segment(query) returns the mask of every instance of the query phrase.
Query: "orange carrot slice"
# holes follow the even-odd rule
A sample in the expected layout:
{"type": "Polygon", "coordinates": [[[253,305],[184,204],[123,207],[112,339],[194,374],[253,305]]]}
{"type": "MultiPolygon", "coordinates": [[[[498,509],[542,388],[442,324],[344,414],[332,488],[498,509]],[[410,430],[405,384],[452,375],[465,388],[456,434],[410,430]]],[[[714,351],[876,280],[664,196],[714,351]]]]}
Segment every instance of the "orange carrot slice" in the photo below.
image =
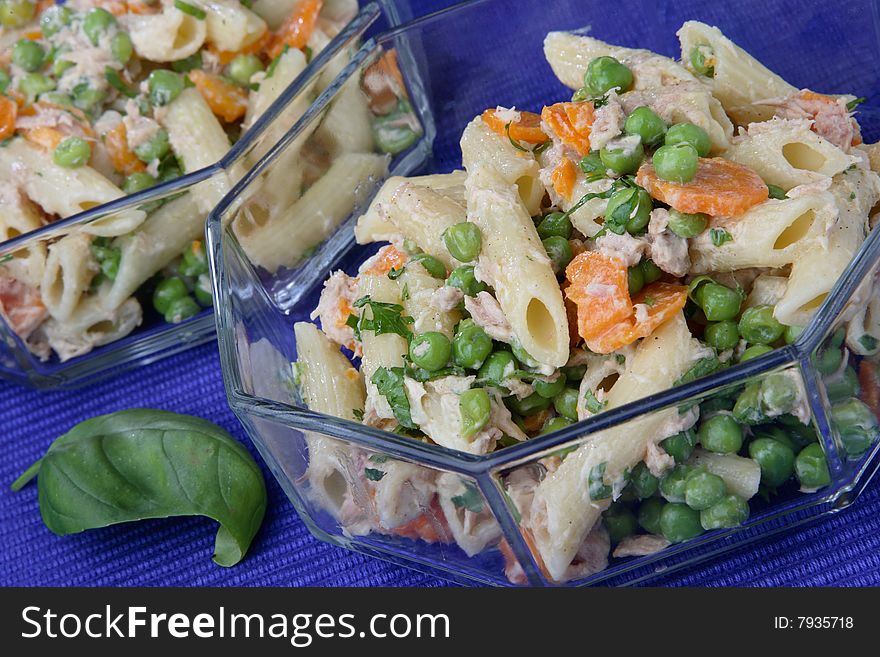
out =
{"type": "Polygon", "coordinates": [[[385,275],[392,269],[400,269],[406,262],[408,258],[407,254],[400,251],[392,245],[381,248],[378,254],[379,256],[369,269],[365,270],[363,274],[378,276],[385,275]]]}
{"type": "Polygon", "coordinates": [[[23,133],[27,140],[40,146],[48,151],[53,151],[63,139],[64,135],[58,130],[47,126],[40,126],[35,128],[27,130],[23,133]]]}
{"type": "Polygon", "coordinates": [[[753,206],[768,199],[769,190],[759,175],[750,168],[722,158],[700,158],[695,178],[685,184],[660,179],[651,163],[644,163],[637,172],[636,182],[647,190],[651,196],[684,213],[702,213],[712,216],[735,216],[741,214],[753,206]]]}
{"type": "Polygon", "coordinates": [[[566,276],[570,284],[565,290],[566,297],[577,305],[578,335],[588,340],[601,335],[612,327],[625,321],[633,315],[633,308],[628,289],[627,268],[623,261],[596,251],[586,251],[573,258],[566,269],[566,276]]]}
{"type": "Polygon", "coordinates": [[[6,318],[14,332],[21,337],[25,338],[36,329],[46,316],[47,312],[38,290],[16,279],[5,277],[0,277],[0,311],[6,318]]]}
{"type": "Polygon", "coordinates": [[[107,132],[104,137],[104,144],[107,150],[112,164],[115,169],[121,173],[128,175],[137,172],[142,172],[146,169],[146,165],[140,160],[128,146],[127,133],[124,123],[121,122],[112,129],[107,132]]]}
{"type": "Polygon", "coordinates": [[[391,530],[393,534],[414,540],[420,540],[430,543],[449,543],[452,539],[452,533],[436,495],[426,511],[414,519],[398,527],[391,530]]]}
{"type": "Polygon", "coordinates": [[[590,142],[589,138],[595,115],[592,102],[563,102],[542,108],[541,118],[547,129],[564,144],[575,150],[582,157],[590,152],[590,142]]]}
{"type": "Polygon", "coordinates": [[[268,57],[275,59],[283,50],[285,45],[291,48],[300,49],[306,45],[315,27],[323,4],[323,0],[300,0],[270,41],[267,51],[268,57]]]}
{"type": "Polygon", "coordinates": [[[227,82],[216,76],[201,70],[196,69],[189,72],[188,77],[194,84],[214,114],[227,123],[232,122],[244,116],[247,109],[247,93],[244,88],[227,82]]]}
{"type": "Polygon", "coordinates": [[[559,165],[551,172],[551,181],[555,191],[566,200],[570,200],[572,196],[577,178],[577,172],[574,164],[569,158],[563,158],[559,165]]]}
{"type": "Polygon", "coordinates": [[[646,310],[646,316],[639,319],[639,313],[635,313],[627,319],[612,327],[600,336],[585,340],[588,348],[595,352],[604,354],[611,353],[641,338],[649,336],[661,325],[675,316],[684,306],[687,299],[687,287],[663,282],[655,282],[642,289],[633,300],[634,305],[643,305],[646,310]]]}
{"type": "Polygon", "coordinates": [[[384,116],[394,111],[398,106],[400,97],[405,95],[406,89],[401,71],[398,64],[396,50],[392,48],[386,51],[366,68],[361,80],[361,88],[366,96],[370,110],[376,115],[384,116]]]}
{"type": "Polygon", "coordinates": [[[6,139],[10,137],[14,134],[16,121],[18,113],[18,104],[12,99],[0,94],[0,140],[6,139]]]}
{"type": "MultiPolygon", "coordinates": [[[[531,112],[519,111],[520,120],[509,123],[509,135],[511,139],[532,144],[539,144],[547,141],[548,137],[541,128],[541,116],[531,112]]],[[[486,109],[481,116],[483,121],[492,131],[501,136],[507,136],[507,122],[501,120],[497,115],[497,109],[486,109]]]]}

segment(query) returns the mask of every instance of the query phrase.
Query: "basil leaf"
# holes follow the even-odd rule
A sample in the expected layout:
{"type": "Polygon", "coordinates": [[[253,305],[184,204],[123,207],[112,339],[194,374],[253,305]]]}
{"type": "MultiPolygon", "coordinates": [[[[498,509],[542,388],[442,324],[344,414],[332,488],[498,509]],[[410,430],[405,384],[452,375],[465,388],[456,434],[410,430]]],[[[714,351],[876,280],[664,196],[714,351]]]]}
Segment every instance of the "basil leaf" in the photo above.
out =
{"type": "Polygon", "coordinates": [[[38,493],[42,520],[51,531],[60,536],[129,521],[176,516],[202,515],[218,521],[221,525],[216,536],[213,560],[221,566],[232,566],[243,558],[262,522],[266,506],[266,489],[261,471],[247,450],[224,430],[212,423],[197,417],[150,409],[130,409],[86,420],[55,440],[44,456],[13,483],[12,490],[18,490],[38,473],[38,493]]]}
{"type": "Polygon", "coordinates": [[[406,395],[404,384],[405,370],[401,367],[388,368],[379,367],[370,379],[376,385],[379,393],[383,395],[388,402],[395,417],[399,424],[406,428],[413,429],[419,428],[411,418],[409,401],[406,395]]]}
{"type": "Polygon", "coordinates": [[[479,491],[471,482],[464,482],[465,491],[460,495],[452,496],[450,499],[457,508],[463,508],[474,513],[481,513],[483,510],[483,501],[479,491]]]}
{"type": "Polygon", "coordinates": [[[685,384],[713,373],[722,368],[722,364],[717,357],[713,355],[699,360],[692,366],[678,379],[674,382],[674,386],[685,384]]]}

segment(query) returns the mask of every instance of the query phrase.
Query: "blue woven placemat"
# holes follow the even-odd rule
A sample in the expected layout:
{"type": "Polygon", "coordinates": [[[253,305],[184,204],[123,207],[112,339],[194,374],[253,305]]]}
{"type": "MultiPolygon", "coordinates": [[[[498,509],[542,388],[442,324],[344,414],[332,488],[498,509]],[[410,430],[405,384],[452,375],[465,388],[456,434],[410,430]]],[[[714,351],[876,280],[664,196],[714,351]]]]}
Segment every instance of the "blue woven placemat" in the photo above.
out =
{"type": "MultiPolygon", "coordinates": [[[[445,581],[322,543],[311,536],[266,469],[269,501],[265,522],[246,559],[234,568],[224,569],[210,561],[216,525],[205,519],[173,519],[124,525],[61,538],[52,535],[41,522],[34,484],[13,495],[7,486],[45,451],[54,438],[86,418],[126,408],[149,407],[197,415],[218,423],[253,449],[226,403],[215,345],[207,345],[88,388],[73,391],[38,393],[0,382],[0,585],[93,585],[116,586],[226,585],[251,586],[444,586],[445,581]]],[[[654,584],[680,586],[880,585],[880,483],[874,481],[853,507],[782,536],[768,538],[688,569],[655,579],[654,584]]],[[[449,4],[447,0],[424,0],[417,5],[422,12],[449,4]]],[[[710,3],[685,2],[691,6],[719,7],[710,3]]]]}

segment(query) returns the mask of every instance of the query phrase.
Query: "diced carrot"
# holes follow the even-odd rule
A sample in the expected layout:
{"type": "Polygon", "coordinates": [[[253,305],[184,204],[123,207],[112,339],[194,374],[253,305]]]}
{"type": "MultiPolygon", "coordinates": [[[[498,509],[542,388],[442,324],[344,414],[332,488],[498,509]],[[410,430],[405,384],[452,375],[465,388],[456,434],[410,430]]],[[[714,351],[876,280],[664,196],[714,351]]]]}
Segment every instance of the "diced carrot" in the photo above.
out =
{"type": "Polygon", "coordinates": [[[213,113],[227,123],[232,122],[245,115],[247,108],[247,93],[244,88],[227,82],[216,76],[201,70],[197,69],[189,72],[188,77],[194,84],[211,109],[213,113]]]}
{"type": "Polygon", "coordinates": [[[382,248],[377,255],[379,255],[374,264],[363,273],[367,275],[380,276],[385,275],[393,269],[400,269],[406,262],[409,257],[391,244],[382,248]]]}
{"type": "Polygon", "coordinates": [[[858,378],[861,391],[860,398],[873,412],[876,417],[880,420],[880,377],[878,377],[877,366],[872,360],[864,358],[859,365],[858,378]]]}
{"type": "MultiPolygon", "coordinates": [[[[527,584],[527,579],[524,572],[511,547],[505,538],[499,542],[499,548],[505,561],[505,574],[512,583],[517,584],[527,584]]],[[[524,527],[520,527],[521,533],[526,544],[530,550],[540,571],[547,579],[553,581],[545,565],[532,535],[530,531],[524,527]]]]}
{"type": "Polygon", "coordinates": [[[105,134],[104,139],[104,143],[109,155],[111,162],[116,170],[126,175],[146,170],[146,166],[134,153],[128,146],[127,133],[124,123],[120,122],[112,129],[105,134]]]}
{"type": "Polygon", "coordinates": [[[684,213],[702,213],[712,216],[735,216],[741,214],[753,206],[768,199],[770,191],[759,175],[750,168],[722,158],[700,158],[695,177],[687,183],[679,183],[660,179],[651,163],[644,163],[637,172],[636,182],[647,190],[651,196],[684,213]]]}
{"type": "Polygon", "coordinates": [[[127,0],[126,7],[128,12],[133,14],[142,15],[158,13],[161,8],[161,4],[158,2],[151,4],[142,0],[127,0]]]}
{"type": "Polygon", "coordinates": [[[452,539],[452,534],[439,501],[435,495],[428,509],[418,517],[398,527],[391,530],[393,534],[414,540],[422,540],[428,543],[450,543],[452,539]]]}
{"type": "Polygon", "coordinates": [[[35,128],[24,131],[24,135],[26,139],[42,147],[48,151],[53,151],[63,139],[64,135],[57,129],[45,126],[40,126],[35,128]]]}
{"type": "MultiPolygon", "coordinates": [[[[509,123],[509,135],[511,139],[533,144],[540,144],[547,141],[548,137],[541,127],[541,116],[531,112],[519,111],[520,120],[509,123]]],[[[486,109],[481,116],[483,121],[492,131],[501,136],[506,136],[508,123],[498,118],[496,109],[486,109]]]]}
{"type": "Polygon", "coordinates": [[[680,312],[684,306],[687,299],[687,287],[663,282],[655,282],[642,289],[633,300],[634,305],[643,304],[646,308],[647,316],[640,320],[637,313],[609,329],[601,335],[586,341],[587,346],[594,352],[604,354],[611,353],[641,338],[648,337],[660,326],[680,312]]]}
{"type": "Polygon", "coordinates": [[[291,48],[300,49],[305,47],[316,25],[318,17],[323,5],[323,0],[300,0],[274,35],[269,44],[267,51],[268,57],[275,59],[283,50],[285,45],[291,48]]]}
{"type": "Polygon", "coordinates": [[[0,94],[0,140],[6,139],[10,137],[14,134],[16,121],[18,113],[18,104],[12,99],[0,94]]]}
{"type": "Polygon", "coordinates": [[[237,51],[224,51],[216,50],[211,43],[207,47],[218,59],[221,64],[226,65],[232,62],[237,56],[245,54],[259,54],[267,45],[272,37],[268,30],[260,35],[257,39],[246,45],[237,51]]]}
{"type": "Polygon", "coordinates": [[[38,16],[44,11],[48,8],[56,4],[56,0],[38,0],[36,4],[35,12],[35,16],[38,16]]]}
{"type": "Polygon", "coordinates": [[[43,38],[42,32],[39,30],[32,30],[30,31],[26,31],[23,35],[24,38],[30,40],[38,40],[43,38]]]}
{"type": "Polygon", "coordinates": [[[382,56],[368,66],[365,70],[361,80],[361,88],[366,96],[371,112],[379,116],[385,116],[397,109],[400,97],[405,94],[405,85],[397,61],[396,50],[392,48],[383,52],[382,56]]]}
{"type": "Polygon", "coordinates": [[[595,116],[593,104],[588,102],[564,102],[544,107],[541,114],[543,122],[556,138],[582,156],[588,154],[590,150],[590,132],[595,116]]]}
{"type": "Polygon", "coordinates": [[[570,284],[565,291],[566,296],[577,305],[577,322],[579,335],[589,341],[631,317],[634,312],[628,289],[627,267],[622,260],[594,251],[586,251],[573,258],[566,269],[566,276],[570,284]]]}
{"type": "Polygon", "coordinates": [[[556,192],[566,200],[570,200],[572,196],[577,178],[577,172],[574,163],[568,158],[563,158],[559,165],[551,172],[551,181],[556,192]]]}

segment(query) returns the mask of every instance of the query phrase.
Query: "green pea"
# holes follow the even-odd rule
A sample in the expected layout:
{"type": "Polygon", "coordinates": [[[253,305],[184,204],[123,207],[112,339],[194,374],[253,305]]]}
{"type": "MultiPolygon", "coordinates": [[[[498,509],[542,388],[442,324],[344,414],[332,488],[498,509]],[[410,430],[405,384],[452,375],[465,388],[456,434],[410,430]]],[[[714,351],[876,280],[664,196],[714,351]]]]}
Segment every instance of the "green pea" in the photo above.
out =
{"type": "Polygon", "coordinates": [[[799,337],[802,333],[805,327],[793,326],[785,326],[784,339],[787,344],[793,344],[799,337]]]}
{"type": "Polygon", "coordinates": [[[642,268],[639,266],[628,267],[627,276],[629,294],[632,296],[638,293],[644,286],[644,274],[642,268]]]}
{"type": "Polygon", "coordinates": [[[15,28],[22,27],[32,20],[35,14],[36,4],[28,0],[6,0],[0,4],[0,25],[6,28],[15,28]]]}
{"type": "Polygon", "coordinates": [[[183,90],[185,85],[182,77],[178,74],[172,71],[164,69],[156,69],[151,72],[147,81],[149,96],[151,103],[156,106],[163,106],[172,102],[183,90]]]}
{"type": "Polygon", "coordinates": [[[700,522],[700,512],[693,509],[682,503],[670,503],[663,507],[660,517],[660,526],[663,536],[672,543],[679,543],[699,536],[704,530],[700,522]]]}
{"type": "Polygon", "coordinates": [[[540,434],[542,435],[554,432],[562,429],[573,424],[573,422],[561,416],[556,416],[546,421],[542,427],[540,434]]]}
{"type": "Polygon", "coordinates": [[[517,368],[515,360],[512,353],[506,350],[499,350],[491,353],[479,370],[478,373],[478,379],[492,384],[496,386],[503,387],[505,381],[513,376],[517,368]]]}
{"type": "Polygon", "coordinates": [[[491,404],[489,396],[484,388],[473,388],[462,393],[459,398],[459,408],[461,420],[462,434],[465,438],[471,438],[487,425],[491,414],[491,404]]]}
{"type": "Polygon", "coordinates": [[[537,231],[540,238],[545,239],[553,236],[557,236],[567,240],[570,238],[572,230],[572,223],[564,213],[554,212],[546,215],[537,226],[537,231]]]}
{"type": "Polygon", "coordinates": [[[759,424],[763,422],[767,419],[762,407],[761,400],[761,391],[760,382],[752,382],[745,386],[744,390],[738,396],[732,412],[734,418],[738,423],[749,425],[759,424]]]}
{"type": "Polygon", "coordinates": [[[693,473],[685,482],[685,503],[693,509],[700,511],[709,508],[721,500],[726,495],[726,485],[723,479],[714,474],[702,471],[693,473]]]}
{"type": "Polygon", "coordinates": [[[460,321],[452,343],[454,363],[460,367],[478,370],[492,351],[492,339],[486,334],[484,330],[468,319],[460,321]]]}
{"type": "Polygon", "coordinates": [[[410,343],[409,354],[410,360],[416,365],[430,372],[436,371],[446,366],[452,354],[452,345],[450,341],[443,333],[431,331],[415,336],[410,343]]]}
{"type": "Polygon", "coordinates": [[[698,236],[706,229],[708,222],[706,215],[699,213],[693,214],[683,213],[674,209],[670,209],[668,226],[671,232],[681,237],[690,238],[698,236]]]}
{"type": "Polygon", "coordinates": [[[635,141],[636,138],[633,136],[611,141],[600,149],[600,158],[605,167],[620,175],[634,173],[638,168],[644,156],[644,150],[640,141],[635,141]]]}
{"type": "Polygon", "coordinates": [[[653,497],[644,500],[639,506],[637,518],[639,525],[646,531],[652,534],[662,534],[660,522],[662,511],[666,504],[661,498],[653,497]]]}
{"type": "Polygon", "coordinates": [[[659,444],[662,449],[674,459],[676,463],[683,463],[691,456],[696,444],[696,437],[692,430],[687,430],[661,440],[659,444]]]}
{"type": "Polygon", "coordinates": [[[4,69],[0,68],[0,94],[5,93],[8,87],[11,82],[11,78],[7,72],[4,69]]]}
{"type": "Polygon", "coordinates": [[[477,225],[471,222],[465,221],[451,226],[443,232],[443,237],[446,248],[453,257],[462,262],[471,262],[479,256],[482,244],[482,238],[480,230],[477,225]]]}
{"type": "Polygon", "coordinates": [[[242,86],[248,86],[253,75],[263,70],[263,64],[259,57],[253,54],[243,54],[235,57],[230,63],[227,71],[230,78],[242,86]]]}
{"type": "Polygon", "coordinates": [[[42,100],[58,105],[67,106],[73,106],[73,98],[66,94],[55,91],[51,91],[42,95],[42,100]]]}
{"type": "Polygon", "coordinates": [[[640,499],[645,499],[654,495],[658,489],[659,485],[659,480],[650,471],[644,462],[639,462],[632,470],[630,474],[630,483],[636,496],[640,499]]]}
{"type": "Polygon", "coordinates": [[[748,520],[750,513],[748,502],[742,497],[737,495],[726,495],[714,505],[700,512],[700,522],[703,528],[707,530],[736,527],[748,520]]]}
{"type": "Polygon", "coordinates": [[[735,402],[735,399],[725,396],[718,395],[720,396],[714,396],[703,401],[700,406],[700,410],[702,415],[717,411],[728,411],[732,410],[735,402]]]}
{"type": "Polygon", "coordinates": [[[111,39],[110,50],[114,60],[123,65],[127,64],[133,53],[133,44],[128,34],[124,32],[119,32],[111,39]]]}
{"type": "Polygon", "coordinates": [[[74,106],[87,112],[92,110],[98,106],[106,97],[106,92],[102,90],[90,87],[88,83],[83,83],[74,87],[73,94],[73,102],[74,106]]]}
{"type": "Polygon", "coordinates": [[[602,514],[604,523],[609,535],[612,545],[617,545],[620,541],[636,532],[638,525],[637,518],[629,508],[619,502],[613,502],[602,514]]]}
{"type": "Polygon", "coordinates": [[[793,379],[784,373],[778,372],[767,375],[761,383],[761,394],[762,402],[770,415],[775,416],[792,410],[798,401],[798,389],[793,379]]]}
{"type": "Polygon", "coordinates": [[[582,171],[589,176],[604,175],[606,167],[602,160],[598,151],[592,151],[582,158],[579,164],[582,171]]]}
{"type": "Polygon", "coordinates": [[[711,149],[711,142],[705,130],[691,123],[680,123],[674,125],[669,128],[666,134],[665,141],[665,145],[674,145],[682,143],[686,143],[691,145],[696,150],[699,157],[706,157],[709,153],[711,149]]]}
{"type": "Polygon", "coordinates": [[[831,403],[835,404],[851,397],[856,397],[859,393],[859,384],[855,369],[851,366],[847,366],[843,371],[842,375],[836,378],[832,377],[825,381],[826,389],[826,393],[831,403]]]}
{"type": "Polygon", "coordinates": [[[732,349],[737,346],[740,338],[736,322],[729,320],[713,323],[706,326],[704,336],[707,343],[718,351],[722,351],[732,349]]]}
{"type": "Polygon", "coordinates": [[[45,52],[41,46],[35,41],[27,39],[21,39],[15,43],[12,52],[12,63],[27,72],[34,72],[39,70],[43,65],[45,58],[45,52]]]}
{"type": "Polygon", "coordinates": [[[739,292],[723,285],[712,282],[707,282],[699,287],[694,295],[698,305],[702,308],[707,320],[714,322],[719,321],[732,320],[739,312],[742,301],[742,297],[739,292]]]}
{"type": "Polygon", "coordinates": [[[792,415],[783,415],[773,419],[781,425],[785,427],[787,434],[791,439],[795,445],[795,452],[810,444],[818,441],[818,436],[813,425],[805,425],[801,423],[800,419],[792,415]]]}
{"type": "Polygon", "coordinates": [[[586,365],[577,365],[573,366],[568,366],[561,369],[565,375],[567,381],[571,383],[579,383],[583,378],[587,369],[586,365]]]}
{"type": "Polygon", "coordinates": [[[115,280],[118,272],[121,256],[121,251],[117,248],[112,248],[107,250],[108,252],[105,258],[101,260],[100,265],[101,272],[108,280],[115,280]]]}
{"type": "Polygon", "coordinates": [[[488,286],[484,283],[476,279],[473,266],[469,265],[463,265],[453,270],[446,281],[446,285],[460,289],[467,296],[475,296],[481,292],[487,290],[488,286]]]}
{"type": "Polygon", "coordinates": [[[643,260],[639,265],[642,270],[645,285],[655,282],[661,278],[663,274],[662,270],[651,260],[643,260]]]}
{"type": "Polygon", "coordinates": [[[750,457],[759,464],[761,471],[761,482],[770,487],[778,487],[790,478],[794,473],[795,455],[792,449],[781,442],[768,438],[758,438],[750,443],[748,449],[750,457]]]}
{"type": "Polygon", "coordinates": [[[705,450],[723,454],[736,453],[742,447],[743,439],[743,433],[741,427],[731,415],[716,415],[701,423],[698,433],[698,439],[705,450]]]}
{"type": "Polygon", "coordinates": [[[381,151],[394,155],[401,153],[414,144],[421,134],[410,127],[407,122],[400,120],[404,114],[395,112],[386,116],[376,117],[371,123],[374,140],[381,151]]]}
{"type": "Polygon", "coordinates": [[[844,357],[842,346],[844,334],[841,330],[837,330],[819,351],[816,360],[816,368],[824,377],[832,374],[838,370],[844,357]]]}
{"type": "Polygon", "coordinates": [[[67,137],[58,144],[53,152],[53,160],[57,165],[68,168],[76,168],[84,165],[89,161],[91,154],[91,149],[88,142],[84,139],[79,137],[67,137]]]}
{"type": "Polygon", "coordinates": [[[510,410],[522,417],[525,417],[548,409],[553,401],[534,393],[520,400],[514,396],[506,398],[504,401],[510,410]]]}
{"type": "Polygon", "coordinates": [[[196,315],[201,311],[200,307],[192,297],[187,295],[171,301],[164,315],[165,322],[176,324],[186,320],[196,315]]]}
{"type": "Polygon", "coordinates": [[[584,75],[584,85],[594,96],[600,96],[612,89],[617,88],[620,94],[626,91],[632,86],[633,80],[632,71],[612,56],[601,56],[591,60],[584,75]]]}
{"type": "Polygon", "coordinates": [[[870,408],[858,399],[852,398],[846,401],[834,405],[831,412],[833,424],[838,430],[843,447],[850,457],[856,457],[861,455],[869,449],[877,439],[878,431],[877,420],[870,408]]]}
{"type": "Polygon", "coordinates": [[[558,376],[554,381],[547,381],[540,379],[536,379],[533,383],[534,391],[541,396],[547,398],[551,399],[562,393],[566,386],[566,378],[563,376],[558,376]]]}
{"type": "Polygon", "coordinates": [[[164,129],[160,128],[150,139],[140,144],[133,149],[136,156],[141,160],[148,163],[154,160],[160,160],[170,151],[170,146],[168,134],[164,129]]]}
{"type": "Polygon", "coordinates": [[[419,263],[432,277],[440,279],[445,279],[447,274],[445,266],[440,260],[426,253],[420,253],[412,255],[409,261],[419,263]]]}
{"type": "Polygon", "coordinates": [[[518,361],[522,368],[534,371],[539,367],[538,363],[515,339],[511,345],[511,349],[514,356],[518,361]]]}
{"type": "Polygon", "coordinates": [[[574,257],[571,247],[568,240],[562,237],[556,236],[552,236],[542,240],[544,248],[552,262],[555,272],[564,271],[566,267],[574,257]]]}
{"type": "Polygon", "coordinates": [[[110,27],[116,24],[116,19],[111,13],[104,9],[100,8],[94,8],[88,11],[83,21],[83,30],[93,45],[97,46],[102,35],[109,30],[110,27]]]}
{"type": "Polygon", "coordinates": [[[693,466],[682,464],[678,464],[661,479],[659,485],[659,489],[662,496],[669,502],[683,502],[685,498],[686,483],[688,478],[694,471],[693,466]]]}
{"type": "Polygon", "coordinates": [[[72,62],[64,59],[59,56],[53,61],[52,68],[52,74],[57,78],[63,77],[64,72],[76,65],[72,62]]]}
{"type": "Polygon", "coordinates": [[[660,117],[647,106],[641,106],[634,109],[627,118],[624,125],[624,130],[627,134],[638,135],[641,139],[642,143],[650,147],[654,146],[662,141],[666,132],[666,124],[660,117]]]}
{"type": "Polygon", "coordinates": [[[183,280],[177,277],[170,277],[162,280],[155,288],[152,299],[153,305],[157,312],[164,315],[169,309],[172,302],[176,300],[184,297],[188,294],[188,290],[183,280]]]}
{"type": "Polygon", "coordinates": [[[739,357],[738,362],[743,362],[758,357],[774,350],[768,345],[759,344],[757,345],[753,345],[747,348],[739,357]]]}
{"type": "Polygon", "coordinates": [[[181,275],[188,277],[195,278],[208,271],[207,255],[203,242],[199,241],[192,244],[184,250],[180,264],[178,266],[178,270],[181,275]]]}
{"type": "Polygon", "coordinates": [[[823,449],[819,443],[812,443],[801,450],[795,461],[795,471],[802,488],[809,490],[819,489],[831,483],[830,474],[823,449]]]}
{"type": "Polygon", "coordinates": [[[197,302],[204,307],[209,307],[213,305],[213,293],[210,276],[209,274],[201,274],[198,278],[194,287],[193,293],[197,302]]]}
{"type": "Polygon", "coordinates": [[[553,404],[556,411],[561,415],[572,421],[578,421],[577,405],[578,401],[578,389],[567,387],[553,399],[553,404]]]}
{"type": "Polygon", "coordinates": [[[657,176],[662,179],[679,183],[688,183],[695,177],[699,161],[696,149],[688,143],[678,143],[673,145],[665,145],[657,149],[652,156],[652,160],[657,176]]]}
{"type": "Polygon", "coordinates": [[[715,58],[714,51],[710,45],[698,45],[692,49],[689,57],[692,68],[697,74],[706,77],[714,77],[714,72],[715,58]]]}
{"type": "Polygon", "coordinates": [[[127,194],[132,194],[149,188],[155,185],[157,181],[153,176],[145,172],[136,172],[126,177],[122,189],[127,194]]]}
{"type": "Polygon", "coordinates": [[[766,427],[762,427],[753,429],[753,440],[764,439],[774,440],[788,447],[793,453],[797,452],[800,448],[782,428],[771,425],[766,427]]]}
{"type": "Polygon", "coordinates": [[[44,37],[48,37],[58,33],[63,27],[70,24],[74,13],[67,7],[63,5],[53,5],[42,12],[40,16],[40,25],[41,31],[44,37]]]}
{"type": "Polygon", "coordinates": [[[773,315],[773,307],[769,305],[757,305],[745,310],[740,318],[739,327],[740,333],[745,340],[752,344],[769,344],[781,338],[785,328],[773,315]]]}
{"type": "Polygon", "coordinates": [[[653,207],[652,200],[646,191],[640,188],[627,188],[615,192],[609,199],[605,213],[605,225],[614,232],[622,235],[623,229],[632,234],[640,233],[647,227],[653,207]]]}

